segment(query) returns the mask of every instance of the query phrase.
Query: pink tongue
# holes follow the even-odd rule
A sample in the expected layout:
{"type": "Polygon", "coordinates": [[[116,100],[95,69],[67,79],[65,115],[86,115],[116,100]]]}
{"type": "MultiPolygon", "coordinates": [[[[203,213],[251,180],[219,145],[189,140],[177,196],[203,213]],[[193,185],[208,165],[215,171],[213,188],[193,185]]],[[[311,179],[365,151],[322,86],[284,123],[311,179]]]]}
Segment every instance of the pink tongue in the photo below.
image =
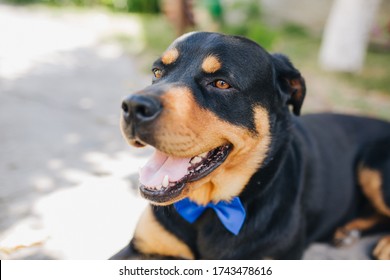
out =
{"type": "Polygon", "coordinates": [[[147,187],[156,187],[161,186],[164,178],[167,174],[169,177],[169,182],[177,181],[184,177],[187,173],[187,170],[189,166],[190,158],[181,158],[169,156],[157,150],[156,149],[152,157],[140,171],[140,177],[139,179],[141,184],[147,187]]]}

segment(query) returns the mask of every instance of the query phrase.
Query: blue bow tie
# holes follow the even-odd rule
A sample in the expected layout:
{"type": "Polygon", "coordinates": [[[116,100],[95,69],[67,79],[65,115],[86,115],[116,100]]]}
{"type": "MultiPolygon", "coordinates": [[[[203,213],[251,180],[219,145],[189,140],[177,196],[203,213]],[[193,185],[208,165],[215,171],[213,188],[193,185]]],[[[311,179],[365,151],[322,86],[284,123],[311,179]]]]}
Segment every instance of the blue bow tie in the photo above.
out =
{"type": "Polygon", "coordinates": [[[239,198],[235,197],[231,202],[226,202],[222,201],[216,204],[210,203],[205,206],[199,205],[191,201],[187,198],[175,203],[174,206],[177,212],[186,220],[190,223],[195,222],[207,208],[212,208],[216,213],[220,220],[227,230],[236,235],[238,234],[245,220],[246,214],[245,210],[239,198]]]}

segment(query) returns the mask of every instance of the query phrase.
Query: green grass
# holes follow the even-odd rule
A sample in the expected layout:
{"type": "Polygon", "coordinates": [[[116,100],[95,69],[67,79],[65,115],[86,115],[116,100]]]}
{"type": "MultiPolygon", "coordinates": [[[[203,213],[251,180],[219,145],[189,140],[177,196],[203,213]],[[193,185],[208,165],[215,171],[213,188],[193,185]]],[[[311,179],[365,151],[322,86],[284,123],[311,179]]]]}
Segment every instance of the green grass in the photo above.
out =
{"type": "Polygon", "coordinates": [[[380,52],[368,51],[363,70],[359,73],[354,75],[345,75],[345,79],[349,82],[365,89],[370,90],[374,90],[386,93],[390,95],[390,52],[380,52]]]}

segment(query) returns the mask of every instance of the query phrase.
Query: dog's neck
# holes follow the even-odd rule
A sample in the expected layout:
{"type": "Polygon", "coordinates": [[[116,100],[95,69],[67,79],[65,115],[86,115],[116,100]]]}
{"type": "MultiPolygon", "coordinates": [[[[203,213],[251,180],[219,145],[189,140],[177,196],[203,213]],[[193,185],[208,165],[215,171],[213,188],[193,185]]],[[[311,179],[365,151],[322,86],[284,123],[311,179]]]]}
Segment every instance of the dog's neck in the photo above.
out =
{"type": "Polygon", "coordinates": [[[244,190],[240,196],[245,199],[246,196],[251,197],[253,192],[252,189],[255,188],[257,193],[262,194],[266,192],[269,187],[271,187],[273,181],[280,169],[284,167],[287,155],[287,151],[292,141],[292,135],[291,131],[292,125],[292,116],[285,114],[280,114],[274,116],[271,120],[271,135],[278,135],[278,138],[271,137],[272,141],[266,157],[262,165],[256,173],[252,176],[244,190]]]}

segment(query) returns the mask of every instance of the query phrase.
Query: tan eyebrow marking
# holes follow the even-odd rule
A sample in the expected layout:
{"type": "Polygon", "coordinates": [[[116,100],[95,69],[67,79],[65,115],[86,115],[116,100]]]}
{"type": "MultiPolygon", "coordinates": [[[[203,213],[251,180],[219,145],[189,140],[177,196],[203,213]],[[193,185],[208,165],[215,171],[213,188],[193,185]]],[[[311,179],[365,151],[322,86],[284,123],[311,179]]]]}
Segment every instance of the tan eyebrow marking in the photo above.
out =
{"type": "Polygon", "coordinates": [[[222,65],[218,58],[219,57],[217,57],[213,55],[209,55],[203,60],[202,65],[202,70],[207,73],[214,73],[220,69],[222,65]]]}
{"type": "Polygon", "coordinates": [[[171,49],[170,49],[165,52],[164,53],[161,59],[162,62],[166,65],[167,65],[171,64],[175,62],[179,56],[179,51],[175,48],[171,49]]]}

